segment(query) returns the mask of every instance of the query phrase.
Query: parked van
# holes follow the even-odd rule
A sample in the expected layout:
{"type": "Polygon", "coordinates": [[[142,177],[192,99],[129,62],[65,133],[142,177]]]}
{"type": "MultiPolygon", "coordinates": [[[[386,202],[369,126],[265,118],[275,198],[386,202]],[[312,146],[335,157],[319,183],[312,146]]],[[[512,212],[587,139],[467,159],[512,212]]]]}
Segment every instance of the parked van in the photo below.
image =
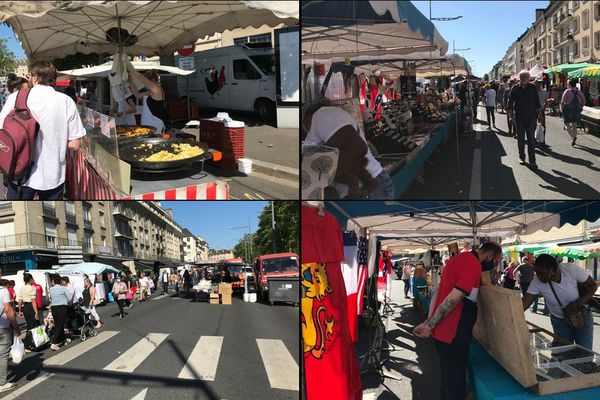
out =
{"type": "Polygon", "coordinates": [[[50,286],[50,278],[57,276],[56,270],[48,269],[32,269],[27,271],[22,270],[18,271],[16,275],[10,275],[2,276],[2,279],[11,280],[15,280],[15,285],[14,289],[17,296],[24,283],[23,276],[25,272],[27,272],[31,274],[35,282],[42,287],[42,302],[44,306],[49,305],[48,297],[48,293],[50,286]]]}
{"type": "Polygon", "coordinates": [[[299,277],[299,269],[298,256],[293,253],[274,253],[260,256],[256,258],[254,266],[256,291],[263,299],[267,299],[268,287],[268,279],[271,277],[299,277]]]}
{"type": "Polygon", "coordinates": [[[245,45],[230,46],[197,52],[193,53],[195,74],[185,77],[178,77],[178,87],[180,95],[185,95],[187,88],[185,84],[189,84],[190,99],[198,103],[200,108],[211,108],[219,110],[233,110],[255,112],[262,120],[272,120],[275,116],[276,93],[275,54],[269,43],[269,47],[259,48],[252,48],[245,45]]]}

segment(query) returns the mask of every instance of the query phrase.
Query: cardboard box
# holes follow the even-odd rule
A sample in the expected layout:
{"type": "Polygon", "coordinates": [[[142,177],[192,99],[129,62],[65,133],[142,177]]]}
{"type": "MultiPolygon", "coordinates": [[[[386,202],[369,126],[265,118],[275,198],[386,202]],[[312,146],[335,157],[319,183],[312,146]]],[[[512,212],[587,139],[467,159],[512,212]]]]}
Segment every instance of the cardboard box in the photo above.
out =
{"type": "Polygon", "coordinates": [[[219,304],[219,294],[215,293],[211,293],[209,299],[209,303],[212,304],[219,304]]]}
{"type": "Polygon", "coordinates": [[[232,298],[231,294],[221,294],[221,303],[224,304],[231,305],[232,303],[232,298]]]}
{"type": "Polygon", "coordinates": [[[232,284],[230,283],[220,283],[218,286],[218,292],[221,294],[231,294],[232,292],[232,284]]]}

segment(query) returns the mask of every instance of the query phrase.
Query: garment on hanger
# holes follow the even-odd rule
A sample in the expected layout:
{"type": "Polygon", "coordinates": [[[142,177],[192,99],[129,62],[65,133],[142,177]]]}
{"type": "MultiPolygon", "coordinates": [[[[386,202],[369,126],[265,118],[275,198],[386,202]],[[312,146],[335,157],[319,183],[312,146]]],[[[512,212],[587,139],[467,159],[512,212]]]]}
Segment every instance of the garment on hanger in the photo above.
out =
{"type": "Polygon", "coordinates": [[[306,388],[306,398],[312,400],[339,399],[358,400],[362,399],[362,393],[358,362],[351,337],[348,315],[346,290],[341,268],[341,264],[344,260],[344,243],[341,229],[337,220],[332,214],[326,212],[324,216],[319,216],[317,208],[302,206],[302,232],[301,281],[304,288],[304,295],[301,301],[301,315],[306,388]]]}
{"type": "Polygon", "coordinates": [[[359,275],[358,260],[358,240],[354,232],[344,232],[344,260],[341,265],[341,268],[346,290],[347,298],[347,306],[349,326],[351,337],[353,342],[356,342],[358,338],[358,319],[357,306],[358,284],[359,275]]]}

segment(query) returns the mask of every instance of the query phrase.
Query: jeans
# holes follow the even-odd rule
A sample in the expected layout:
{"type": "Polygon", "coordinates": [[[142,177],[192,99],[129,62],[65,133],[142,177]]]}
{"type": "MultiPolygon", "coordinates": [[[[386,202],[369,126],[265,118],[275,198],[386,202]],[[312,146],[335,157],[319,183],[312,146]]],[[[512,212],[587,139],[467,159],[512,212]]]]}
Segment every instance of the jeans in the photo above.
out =
{"type": "Polygon", "coordinates": [[[410,289],[410,279],[403,279],[404,285],[404,291],[405,297],[407,297],[410,289]]]}
{"type": "Polygon", "coordinates": [[[469,348],[472,337],[472,330],[477,318],[477,305],[468,300],[463,300],[463,308],[461,318],[457,330],[456,335],[451,344],[448,344],[434,339],[434,343],[440,359],[441,365],[441,400],[465,400],[466,388],[467,370],[469,355],[469,348]]]}
{"type": "Polygon", "coordinates": [[[592,349],[593,341],[593,317],[591,308],[588,307],[587,312],[587,323],[585,327],[578,329],[569,326],[565,324],[563,319],[560,319],[552,315],[551,318],[551,323],[553,328],[554,334],[586,348],[592,349]]]}
{"type": "Polygon", "coordinates": [[[522,296],[525,296],[530,285],[530,282],[525,283],[521,282],[520,281],[520,286],[522,294],[522,296]]]}
{"type": "Polygon", "coordinates": [[[7,383],[8,358],[12,344],[13,338],[12,334],[9,328],[2,328],[0,331],[0,387],[7,383]]]}
{"type": "Polygon", "coordinates": [[[534,165],[535,161],[535,149],[536,143],[535,138],[536,120],[535,116],[528,121],[516,120],[516,127],[518,142],[519,156],[521,160],[525,161],[525,137],[527,140],[527,146],[529,162],[534,165]]]}
{"type": "Polygon", "coordinates": [[[94,306],[91,307],[83,307],[83,308],[85,312],[89,312],[95,321],[99,322],[100,320],[100,318],[94,306]]]}
{"type": "Polygon", "coordinates": [[[162,285],[163,289],[163,293],[165,293],[165,295],[168,291],[168,282],[163,282],[162,285]]]}
{"type": "Polygon", "coordinates": [[[126,316],[125,315],[123,307],[124,307],[125,299],[118,299],[116,300],[119,310],[119,315],[122,317],[126,316]]]}
{"type": "Polygon", "coordinates": [[[379,187],[373,192],[368,194],[368,199],[385,200],[389,200],[394,199],[394,184],[392,179],[386,171],[382,171],[377,177],[379,183],[379,187]]]}
{"type": "Polygon", "coordinates": [[[40,191],[26,186],[22,186],[21,197],[17,193],[17,185],[13,182],[8,182],[7,184],[8,188],[7,193],[7,200],[33,200],[36,194],[38,194],[39,200],[63,200],[64,194],[64,183],[53,189],[48,190],[44,191],[40,191]]]}
{"type": "Polygon", "coordinates": [[[495,107],[493,106],[486,106],[486,112],[488,125],[495,125],[495,113],[494,115],[495,107]],[[491,118],[491,122],[493,123],[490,123],[490,116],[491,118]]]}

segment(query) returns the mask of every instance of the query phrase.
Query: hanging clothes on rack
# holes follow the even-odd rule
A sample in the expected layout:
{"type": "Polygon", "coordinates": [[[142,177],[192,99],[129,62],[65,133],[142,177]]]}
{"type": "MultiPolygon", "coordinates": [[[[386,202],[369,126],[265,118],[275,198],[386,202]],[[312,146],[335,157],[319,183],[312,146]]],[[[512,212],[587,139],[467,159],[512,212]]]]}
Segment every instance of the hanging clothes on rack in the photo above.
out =
{"type": "Polygon", "coordinates": [[[312,207],[302,206],[302,236],[301,277],[305,295],[301,300],[301,315],[306,387],[306,398],[312,400],[341,399],[362,400],[362,391],[358,365],[349,327],[346,290],[341,265],[344,260],[344,243],[341,229],[335,217],[327,212],[319,216],[319,209],[312,207]]]}

